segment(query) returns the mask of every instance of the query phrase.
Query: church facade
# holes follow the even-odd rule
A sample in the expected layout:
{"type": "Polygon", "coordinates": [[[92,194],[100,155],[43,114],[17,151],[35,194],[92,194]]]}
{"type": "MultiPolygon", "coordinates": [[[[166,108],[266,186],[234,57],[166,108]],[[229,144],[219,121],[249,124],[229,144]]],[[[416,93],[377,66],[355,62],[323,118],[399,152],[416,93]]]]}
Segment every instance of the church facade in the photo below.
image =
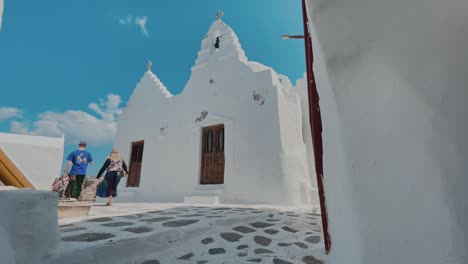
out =
{"type": "Polygon", "coordinates": [[[215,203],[251,203],[297,205],[316,203],[318,199],[314,179],[312,150],[307,112],[305,85],[300,90],[293,87],[288,78],[275,72],[272,68],[248,60],[234,31],[218,17],[214,22],[203,40],[189,80],[181,94],[173,96],[151,70],[151,62],[119,118],[115,144],[129,164],[130,175],[121,182],[121,199],[160,202],[215,203]]]}

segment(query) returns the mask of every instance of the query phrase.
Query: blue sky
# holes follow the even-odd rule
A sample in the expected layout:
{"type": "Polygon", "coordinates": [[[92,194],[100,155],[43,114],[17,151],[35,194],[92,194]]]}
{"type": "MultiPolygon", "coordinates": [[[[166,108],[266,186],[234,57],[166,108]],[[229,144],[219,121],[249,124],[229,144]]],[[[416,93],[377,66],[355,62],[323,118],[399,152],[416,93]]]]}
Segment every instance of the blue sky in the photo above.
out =
{"type": "Polygon", "coordinates": [[[302,34],[301,0],[181,0],[177,1],[159,0],[88,0],[74,1],[52,0],[5,0],[3,18],[0,36],[0,131],[51,136],[66,135],[66,154],[75,148],[78,140],[83,139],[89,141],[89,150],[93,153],[97,164],[90,167],[89,174],[94,175],[112,147],[112,132],[115,127],[116,117],[125,105],[133,90],[145,71],[148,59],[153,62],[152,70],[174,95],[180,93],[190,76],[190,69],[195,60],[203,38],[210,26],[218,9],[224,12],[223,21],[230,25],[237,34],[249,60],[257,61],[274,68],[277,72],[288,76],[293,82],[302,76],[305,70],[304,48],[302,40],[281,41],[280,34],[302,34]]]}

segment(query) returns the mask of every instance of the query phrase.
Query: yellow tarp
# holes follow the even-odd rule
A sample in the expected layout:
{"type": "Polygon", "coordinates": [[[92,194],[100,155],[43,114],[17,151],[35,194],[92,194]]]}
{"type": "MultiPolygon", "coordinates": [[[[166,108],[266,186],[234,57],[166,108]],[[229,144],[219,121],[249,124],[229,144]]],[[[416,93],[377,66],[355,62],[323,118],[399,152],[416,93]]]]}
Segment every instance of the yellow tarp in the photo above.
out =
{"type": "Polygon", "coordinates": [[[4,184],[9,186],[13,186],[19,188],[34,188],[31,183],[17,167],[0,147],[0,181],[4,184]]]}

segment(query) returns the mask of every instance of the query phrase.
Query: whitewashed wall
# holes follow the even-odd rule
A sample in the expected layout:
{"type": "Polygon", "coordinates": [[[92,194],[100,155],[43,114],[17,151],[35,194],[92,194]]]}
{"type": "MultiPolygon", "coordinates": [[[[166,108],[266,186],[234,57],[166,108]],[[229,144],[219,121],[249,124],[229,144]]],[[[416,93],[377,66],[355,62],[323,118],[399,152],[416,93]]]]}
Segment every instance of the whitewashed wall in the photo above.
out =
{"type": "Polygon", "coordinates": [[[34,186],[37,190],[49,190],[54,179],[60,176],[64,150],[64,138],[41,137],[37,136],[21,135],[5,133],[0,133],[0,146],[9,157],[34,186]]]}
{"type": "Polygon", "coordinates": [[[317,60],[315,67],[324,123],[324,142],[325,188],[329,213],[332,247],[330,263],[348,263],[353,264],[422,263],[431,264],[450,263],[457,264],[468,263],[468,197],[466,193],[468,164],[467,117],[468,47],[468,2],[452,0],[445,1],[425,0],[340,0],[334,1],[308,0],[308,11],[314,30],[314,48],[317,60]]]}
{"type": "Polygon", "coordinates": [[[302,118],[302,134],[303,140],[306,145],[307,156],[307,160],[309,172],[311,179],[311,184],[315,190],[317,187],[317,182],[315,170],[314,150],[313,149],[311,129],[310,122],[309,114],[308,95],[308,89],[307,85],[306,74],[304,74],[303,78],[296,81],[296,87],[295,85],[296,90],[299,95],[301,100],[302,118]]]}
{"type": "Polygon", "coordinates": [[[229,202],[247,202],[285,204],[299,204],[310,203],[313,198],[308,166],[306,159],[306,149],[302,134],[302,114],[299,96],[292,88],[289,81],[284,76],[280,77],[270,68],[255,62],[248,62],[233,30],[220,21],[215,21],[203,41],[190,78],[182,94],[172,97],[165,95],[166,88],[157,81],[150,82],[147,77],[156,78],[151,72],[147,72],[135,91],[119,121],[116,144],[127,157],[131,141],[145,140],[141,185],[138,191],[141,197],[157,201],[181,201],[197,188],[199,182],[201,157],[201,135],[202,127],[219,124],[225,124],[225,170],[224,201],[229,202]],[[213,48],[215,37],[222,35],[219,51],[213,48]],[[203,110],[209,114],[202,122],[194,122],[203,110]],[[254,100],[254,93],[264,98],[263,104],[254,100]],[[159,130],[165,126],[164,134],[159,130]]]}
{"type": "MultiPolygon", "coordinates": [[[[147,71],[140,82],[135,89],[124,111],[119,117],[119,121],[116,136],[115,145],[119,150],[122,156],[126,159],[127,165],[130,165],[131,147],[131,143],[135,141],[144,140],[145,142],[143,158],[143,164],[152,163],[155,158],[147,155],[149,146],[159,138],[159,128],[165,126],[164,122],[168,113],[168,104],[172,97],[165,87],[155,75],[149,71],[147,71]]],[[[123,178],[118,188],[125,191],[127,178],[123,178]]],[[[151,171],[152,170],[148,170],[148,176],[153,178],[151,171]]]]}
{"type": "Polygon", "coordinates": [[[3,0],[0,0],[0,31],[1,29],[2,23],[3,9],[3,0]]]}
{"type": "Polygon", "coordinates": [[[40,191],[27,189],[11,190],[4,190],[5,187],[0,187],[0,242],[1,248],[0,263],[8,264],[49,263],[48,259],[55,250],[59,243],[59,234],[57,210],[58,197],[57,193],[46,191],[40,191]],[[2,252],[8,250],[8,252],[2,252]]]}

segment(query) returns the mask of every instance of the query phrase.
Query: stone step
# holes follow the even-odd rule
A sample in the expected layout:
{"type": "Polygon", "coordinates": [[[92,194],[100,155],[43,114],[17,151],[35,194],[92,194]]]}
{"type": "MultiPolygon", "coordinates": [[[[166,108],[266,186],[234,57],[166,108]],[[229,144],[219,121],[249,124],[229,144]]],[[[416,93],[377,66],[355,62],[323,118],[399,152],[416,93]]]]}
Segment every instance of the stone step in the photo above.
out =
{"type": "Polygon", "coordinates": [[[80,201],[94,202],[96,199],[96,189],[100,182],[100,180],[93,178],[86,177],[84,182],[83,184],[83,188],[80,195],[79,200],[80,201]]]}
{"type": "Polygon", "coordinates": [[[198,185],[188,196],[184,197],[184,201],[185,203],[196,204],[218,204],[222,203],[222,199],[224,191],[224,185],[198,185]]]}
{"type": "Polygon", "coordinates": [[[188,195],[191,196],[222,196],[224,192],[222,191],[224,190],[194,190],[188,195]]]}
{"type": "Polygon", "coordinates": [[[216,204],[220,204],[222,201],[221,196],[210,196],[205,195],[201,196],[188,196],[184,197],[184,203],[195,204],[211,204],[215,205],[216,204]]]}
{"type": "Polygon", "coordinates": [[[93,205],[93,203],[87,202],[78,202],[74,201],[76,202],[62,202],[58,204],[58,218],[60,219],[65,218],[80,217],[84,217],[88,216],[90,210],[93,205]]]}
{"type": "Polygon", "coordinates": [[[222,197],[224,192],[224,185],[199,185],[195,187],[195,189],[188,195],[191,196],[218,196],[222,197]]]}
{"type": "Polygon", "coordinates": [[[90,210],[96,200],[96,188],[100,182],[98,179],[86,177],[83,184],[83,188],[80,196],[78,199],[68,198],[60,198],[57,210],[58,210],[58,216],[61,220],[61,218],[84,217],[88,216],[90,210]]]}

